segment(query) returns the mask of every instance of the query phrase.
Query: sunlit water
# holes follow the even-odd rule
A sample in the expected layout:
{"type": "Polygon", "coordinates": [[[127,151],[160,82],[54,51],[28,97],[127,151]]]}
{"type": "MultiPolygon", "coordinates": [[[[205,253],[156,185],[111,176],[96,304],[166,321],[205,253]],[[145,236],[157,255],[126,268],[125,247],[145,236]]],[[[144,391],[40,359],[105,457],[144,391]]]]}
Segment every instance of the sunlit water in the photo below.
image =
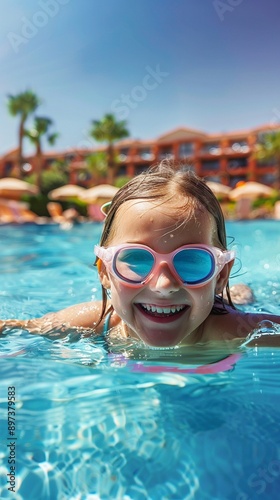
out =
{"type": "MultiPolygon", "coordinates": [[[[0,498],[32,500],[112,500],[173,500],[197,499],[246,500],[279,498],[280,478],[280,350],[243,348],[241,358],[232,371],[209,375],[168,372],[169,365],[181,366],[173,351],[166,352],[160,373],[137,373],[132,369],[134,357],[150,365],[158,355],[144,349],[137,351],[137,345],[118,346],[130,359],[129,364],[110,358],[102,340],[68,338],[54,341],[31,335],[21,330],[14,330],[1,337],[0,394],[1,439],[0,456],[0,498]],[[8,490],[7,474],[10,470],[9,458],[7,413],[8,387],[16,387],[16,494],[8,490]]],[[[40,315],[83,301],[101,299],[96,271],[93,267],[93,244],[98,241],[101,225],[84,224],[65,232],[57,226],[0,227],[0,296],[0,318],[14,317],[27,318],[40,315]]],[[[227,223],[228,235],[235,238],[234,245],[242,262],[242,268],[238,262],[233,272],[238,274],[230,283],[245,282],[253,287],[257,301],[246,310],[265,311],[280,314],[280,223],[276,221],[227,223]]]]}

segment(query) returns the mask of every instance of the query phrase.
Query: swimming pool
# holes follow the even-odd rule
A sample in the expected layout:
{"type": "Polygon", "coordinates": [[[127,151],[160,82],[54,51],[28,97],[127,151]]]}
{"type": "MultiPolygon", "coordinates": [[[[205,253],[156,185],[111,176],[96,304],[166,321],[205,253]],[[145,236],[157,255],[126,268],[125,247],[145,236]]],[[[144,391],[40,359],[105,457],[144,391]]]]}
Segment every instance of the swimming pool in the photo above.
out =
{"type": "MultiPolygon", "coordinates": [[[[135,373],[125,364],[109,361],[102,341],[68,339],[52,341],[14,330],[1,338],[0,424],[1,428],[0,466],[0,497],[29,500],[113,500],[181,500],[190,499],[245,500],[278,498],[280,481],[280,352],[276,349],[244,349],[243,356],[232,371],[211,375],[172,373],[135,373]],[[12,420],[7,425],[8,392],[16,420],[15,434],[11,436],[12,420]],[[11,491],[13,472],[13,459],[16,463],[16,492],[11,491]],[[16,407],[12,405],[15,390],[16,407]]],[[[78,302],[99,299],[100,293],[96,271],[91,265],[93,261],[93,244],[99,239],[101,224],[83,224],[65,232],[58,226],[0,226],[0,266],[1,288],[0,318],[14,317],[27,318],[44,314],[78,302]]],[[[230,283],[243,282],[253,286],[256,300],[247,310],[262,310],[279,314],[280,300],[280,221],[227,222],[227,234],[235,238],[234,244],[242,263],[241,270],[238,262],[233,271],[238,274],[230,283]]],[[[125,347],[133,354],[133,344],[125,347]]],[[[149,355],[142,352],[143,359],[149,355]]]]}

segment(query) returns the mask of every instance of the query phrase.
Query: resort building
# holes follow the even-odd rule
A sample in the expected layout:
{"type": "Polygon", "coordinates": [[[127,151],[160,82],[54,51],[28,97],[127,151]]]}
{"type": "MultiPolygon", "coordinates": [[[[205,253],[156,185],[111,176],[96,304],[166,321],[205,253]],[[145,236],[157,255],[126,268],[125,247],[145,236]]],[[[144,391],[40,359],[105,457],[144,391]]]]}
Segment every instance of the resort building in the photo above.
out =
{"type": "MultiPolygon", "coordinates": [[[[275,182],[277,169],[276,160],[258,161],[255,157],[256,145],[262,142],[264,135],[280,129],[278,125],[271,124],[250,129],[220,134],[212,134],[186,127],[179,127],[164,134],[153,140],[146,140],[126,139],[115,144],[115,150],[119,160],[119,167],[118,175],[132,177],[144,171],[151,165],[165,158],[173,159],[189,165],[198,175],[208,180],[216,181],[234,187],[239,181],[256,181],[272,186],[275,182]]],[[[43,154],[44,168],[48,169],[53,162],[64,162],[67,166],[70,176],[69,183],[88,186],[98,182],[94,182],[86,162],[86,158],[95,152],[105,151],[106,146],[90,149],[73,149],[57,152],[47,152],[43,154]]],[[[9,176],[17,160],[17,150],[13,150],[0,157],[0,177],[9,176]]],[[[31,173],[35,164],[35,156],[26,156],[24,169],[27,175],[31,173]]],[[[104,178],[99,181],[104,183],[104,178]]]]}

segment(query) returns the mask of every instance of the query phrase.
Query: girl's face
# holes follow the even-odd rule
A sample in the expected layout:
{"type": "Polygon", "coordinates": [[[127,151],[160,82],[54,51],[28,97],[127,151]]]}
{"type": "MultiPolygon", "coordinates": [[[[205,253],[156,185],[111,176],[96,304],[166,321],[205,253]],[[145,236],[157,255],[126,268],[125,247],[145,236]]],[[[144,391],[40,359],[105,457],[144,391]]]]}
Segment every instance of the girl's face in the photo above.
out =
{"type": "MultiPolygon", "coordinates": [[[[162,262],[150,281],[138,288],[133,288],[117,279],[114,275],[105,271],[101,274],[101,279],[104,286],[111,289],[112,304],[116,312],[126,325],[128,336],[140,339],[148,345],[158,347],[170,347],[179,344],[193,344],[200,340],[202,333],[201,325],[211,312],[214,300],[215,290],[221,291],[220,275],[216,276],[212,281],[198,288],[189,288],[183,285],[174,277],[166,263],[162,262]],[[157,314],[155,308],[175,308],[177,312],[173,314],[157,314]]],[[[177,216],[180,202],[175,200],[160,205],[158,201],[136,200],[131,200],[124,203],[119,209],[114,221],[113,231],[108,246],[118,245],[126,243],[143,244],[162,254],[171,252],[184,245],[191,244],[200,244],[215,245],[216,229],[214,219],[206,210],[192,210],[196,213],[185,214],[181,217],[177,216]]]]}

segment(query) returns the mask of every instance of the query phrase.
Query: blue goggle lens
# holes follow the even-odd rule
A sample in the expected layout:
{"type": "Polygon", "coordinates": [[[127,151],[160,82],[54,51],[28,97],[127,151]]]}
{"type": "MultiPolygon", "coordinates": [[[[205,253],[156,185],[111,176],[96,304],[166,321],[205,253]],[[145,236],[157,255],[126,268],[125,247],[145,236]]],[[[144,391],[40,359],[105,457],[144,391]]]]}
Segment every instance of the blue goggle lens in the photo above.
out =
{"type": "MultiPolygon", "coordinates": [[[[198,284],[207,280],[213,275],[215,268],[215,262],[212,254],[204,249],[190,249],[180,250],[173,258],[173,265],[176,272],[179,276],[183,283],[193,285],[198,284]]],[[[153,254],[146,249],[128,248],[119,251],[115,256],[113,264],[115,272],[118,276],[126,281],[136,284],[146,280],[153,268],[155,261],[153,254]]]]}
{"type": "Polygon", "coordinates": [[[180,277],[183,283],[190,284],[197,284],[201,282],[206,281],[213,273],[215,268],[215,264],[213,256],[207,250],[201,249],[186,249],[180,251],[174,256],[173,263],[175,269],[177,273],[180,277]]]}
{"type": "Polygon", "coordinates": [[[153,267],[154,263],[154,256],[148,250],[142,249],[137,249],[133,248],[131,249],[126,249],[122,250],[115,256],[114,267],[117,274],[122,278],[133,283],[139,283],[145,280],[151,271],[153,267]]]}

